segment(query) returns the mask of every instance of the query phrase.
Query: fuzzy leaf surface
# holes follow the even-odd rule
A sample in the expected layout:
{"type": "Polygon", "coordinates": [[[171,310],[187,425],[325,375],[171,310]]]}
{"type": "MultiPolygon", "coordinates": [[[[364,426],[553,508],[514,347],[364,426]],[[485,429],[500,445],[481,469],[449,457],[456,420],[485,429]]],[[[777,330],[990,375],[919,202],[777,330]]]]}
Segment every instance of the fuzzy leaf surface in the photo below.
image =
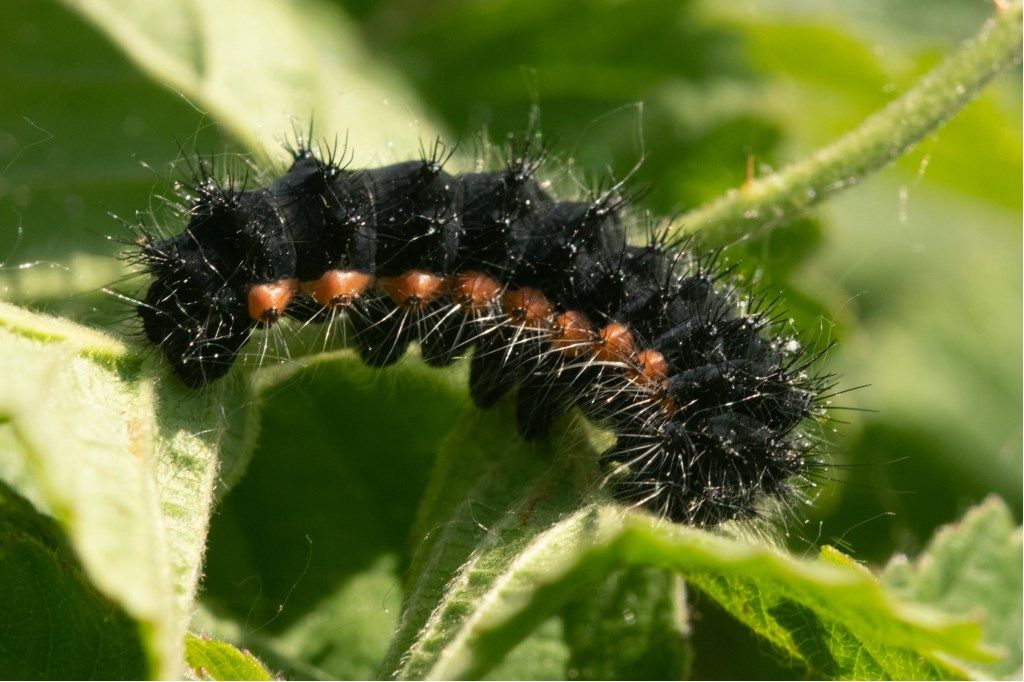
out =
{"type": "Polygon", "coordinates": [[[1024,609],[1021,555],[1022,551],[1021,528],[1015,524],[1009,509],[1001,499],[994,496],[968,511],[962,520],[939,530],[923,553],[912,562],[898,556],[889,563],[882,577],[883,582],[903,598],[934,606],[949,613],[971,615],[982,618],[986,642],[1001,652],[1000,660],[987,665],[974,666],[974,674],[979,677],[1020,678],[1022,657],[1021,643],[1022,639],[1021,614],[1024,609]]]}
{"type": "Polygon", "coordinates": [[[694,529],[675,526],[613,506],[589,506],[533,534],[525,532],[512,513],[488,531],[489,541],[500,531],[515,536],[515,544],[487,542],[476,550],[448,586],[395,671],[399,677],[441,679],[476,677],[485,673],[528,632],[580,591],[590,589],[610,572],[625,567],[657,566],[676,570],[775,645],[817,673],[832,678],[896,677],[911,679],[937,679],[966,676],[966,671],[952,660],[990,661],[992,653],[981,644],[978,622],[956,618],[895,598],[868,572],[832,550],[816,561],[800,560],[762,545],[694,529]]]}
{"type": "MultiPolygon", "coordinates": [[[[172,381],[154,379],[160,372],[117,340],[72,323],[0,304],[0,373],[13,379],[0,385],[0,478],[63,531],[89,582],[137,623],[153,675],[173,676],[181,660],[182,638],[197,586],[218,471],[236,471],[249,452],[255,433],[256,407],[243,380],[228,380],[196,399],[172,381]]],[[[49,619],[46,610],[35,610],[32,618],[49,619]]]]}
{"type": "Polygon", "coordinates": [[[205,680],[273,680],[274,678],[263,663],[249,652],[240,650],[225,642],[198,636],[188,633],[185,638],[185,660],[190,672],[196,679],[205,680]]]}

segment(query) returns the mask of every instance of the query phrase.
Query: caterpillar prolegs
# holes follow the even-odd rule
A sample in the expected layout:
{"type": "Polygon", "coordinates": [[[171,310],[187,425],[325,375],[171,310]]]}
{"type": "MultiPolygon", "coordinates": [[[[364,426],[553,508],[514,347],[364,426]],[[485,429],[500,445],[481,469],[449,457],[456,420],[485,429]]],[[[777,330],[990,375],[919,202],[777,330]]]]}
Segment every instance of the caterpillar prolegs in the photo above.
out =
{"type": "Polygon", "coordinates": [[[287,171],[271,184],[249,188],[215,181],[203,170],[186,196],[187,227],[171,238],[143,229],[136,257],[153,279],[138,309],[146,333],[186,384],[197,389],[225,375],[253,332],[287,316],[308,323],[333,323],[341,313],[354,331],[354,341],[364,362],[381,367],[399,360],[411,342],[418,342],[424,361],[439,366],[470,356],[470,394],[483,409],[515,390],[519,431],[527,438],[541,438],[559,415],[574,407],[613,432],[617,442],[602,456],[616,497],[679,522],[704,525],[756,515],[761,498],[787,499],[815,466],[813,424],[821,415],[829,378],[814,374],[814,358],[781,331],[771,308],[742,291],[713,253],[703,254],[688,240],[670,239],[667,232],[648,227],[643,243],[627,242],[628,202],[616,188],[584,201],[558,200],[536,176],[545,155],[528,143],[495,171],[450,174],[443,169],[446,154],[440,145],[422,159],[375,168],[352,169],[300,142],[287,171]]]}

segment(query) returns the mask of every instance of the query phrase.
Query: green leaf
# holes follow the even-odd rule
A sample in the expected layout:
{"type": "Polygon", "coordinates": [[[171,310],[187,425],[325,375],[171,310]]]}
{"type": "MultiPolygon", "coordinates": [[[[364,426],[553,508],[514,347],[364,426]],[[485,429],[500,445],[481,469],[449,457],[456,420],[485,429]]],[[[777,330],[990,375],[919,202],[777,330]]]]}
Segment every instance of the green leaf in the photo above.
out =
{"type": "MultiPolygon", "coordinates": [[[[894,598],[865,570],[833,551],[817,561],[802,561],[765,546],[663,522],[613,506],[596,506],[581,510],[527,538],[509,525],[500,530],[517,534],[514,543],[488,542],[472,553],[472,558],[458,571],[397,669],[398,676],[449,679],[481,676],[506,654],[523,636],[573,596],[594,587],[612,570],[629,567],[654,566],[675,569],[774,644],[818,673],[836,677],[891,677],[932,679],[964,676],[966,671],[955,660],[990,661],[992,654],[980,646],[980,628],[975,622],[958,619],[894,598]]],[[[491,528],[489,538],[499,530],[491,528]]]]}
{"type": "MultiPolygon", "coordinates": [[[[580,434],[581,423],[565,418],[562,425],[569,433],[558,430],[543,443],[527,443],[515,435],[513,407],[507,400],[496,409],[483,413],[470,406],[444,442],[413,528],[413,537],[422,538],[409,571],[407,595],[399,625],[382,666],[382,674],[409,677],[424,676],[433,659],[445,645],[452,625],[475,609],[476,588],[493,579],[508,563],[515,560],[533,536],[579,504],[593,484],[595,452],[580,434]]],[[[501,659],[507,649],[479,669],[480,676],[501,659]]],[[[510,645],[509,649],[531,630],[527,626],[510,645]]]]}
{"type": "Polygon", "coordinates": [[[249,652],[240,650],[227,643],[187,633],[185,637],[185,659],[191,675],[200,680],[273,680],[274,678],[263,663],[249,652]]]}
{"type": "Polygon", "coordinates": [[[221,137],[186,100],[140,73],[92,27],[55,0],[14,0],[0,4],[0,42],[5,48],[0,71],[0,169],[0,299],[30,302],[69,314],[87,316],[93,326],[117,327],[95,315],[94,307],[123,310],[123,303],[102,295],[98,288],[124,278],[126,268],[112,256],[122,245],[102,238],[105,233],[126,239],[130,234],[107,214],[113,212],[131,221],[134,212],[152,207],[158,219],[164,217],[159,200],[153,201],[157,175],[167,175],[170,162],[180,157],[182,147],[212,151],[224,148],[221,137]],[[42,261],[30,268],[14,268],[14,264],[42,261]]]}
{"type": "Polygon", "coordinates": [[[440,370],[409,359],[384,372],[364,365],[352,351],[339,351],[317,359],[285,380],[265,372],[264,423],[260,442],[246,475],[222,503],[212,523],[203,599],[220,617],[237,623],[237,632],[213,632],[253,650],[287,672],[336,678],[368,678],[374,675],[397,622],[401,604],[401,575],[410,560],[409,531],[439,443],[468,402],[459,368],[440,370]]]}
{"type": "MultiPolygon", "coordinates": [[[[0,434],[5,455],[0,458],[0,478],[60,526],[93,585],[138,623],[153,675],[175,676],[181,657],[182,638],[197,586],[218,469],[228,475],[242,467],[255,435],[256,409],[245,382],[235,377],[207,391],[199,401],[174,381],[154,381],[151,363],[109,337],[62,320],[33,314],[0,303],[0,374],[13,379],[0,385],[0,434]]],[[[51,616],[40,610],[33,616],[46,621],[51,616]]]]}
{"type": "Polygon", "coordinates": [[[356,162],[361,164],[391,145],[392,137],[401,134],[412,125],[424,139],[436,134],[427,124],[409,123],[419,116],[413,100],[397,75],[371,60],[345,16],[328,2],[281,3],[274,0],[247,0],[244,13],[230,0],[208,0],[185,3],[142,3],[131,0],[61,0],[104,32],[127,56],[155,80],[185,94],[196,106],[211,116],[248,149],[265,157],[283,159],[284,153],[275,140],[295,127],[304,132],[311,116],[326,136],[346,133],[359,143],[353,146],[356,162]],[[377,98],[364,95],[370,91],[381,93],[377,98]],[[364,96],[344,96],[362,92],[364,96]]]}
{"type": "Polygon", "coordinates": [[[885,569],[882,580],[903,598],[934,606],[948,613],[970,615],[981,618],[987,644],[1000,648],[1002,659],[990,665],[972,667],[977,677],[1020,678],[1022,662],[1022,623],[1024,581],[1021,562],[1022,546],[1021,528],[1015,523],[1005,503],[993,495],[982,504],[971,509],[960,522],[941,528],[921,555],[911,563],[904,557],[895,557],[885,569]]]}
{"type": "MultiPolygon", "coordinates": [[[[93,587],[57,524],[50,518],[39,514],[30,503],[0,482],[0,605],[0,679],[85,679],[99,677],[111,679],[139,679],[148,677],[150,672],[143,640],[143,631],[123,609],[102,595],[93,587]]],[[[4,435],[0,434],[0,457],[7,454],[4,435]]]]}
{"type": "Polygon", "coordinates": [[[517,644],[484,678],[490,680],[563,680],[568,678],[566,673],[571,652],[565,641],[565,635],[562,620],[558,617],[552,617],[533,630],[528,637],[517,644]]]}
{"type": "Polygon", "coordinates": [[[572,655],[567,665],[566,675],[567,679],[688,679],[690,652],[687,637],[689,633],[686,600],[682,579],[668,570],[644,567],[624,570],[612,574],[593,592],[582,596],[567,607],[563,615],[566,626],[566,638],[572,648],[572,655]]]}

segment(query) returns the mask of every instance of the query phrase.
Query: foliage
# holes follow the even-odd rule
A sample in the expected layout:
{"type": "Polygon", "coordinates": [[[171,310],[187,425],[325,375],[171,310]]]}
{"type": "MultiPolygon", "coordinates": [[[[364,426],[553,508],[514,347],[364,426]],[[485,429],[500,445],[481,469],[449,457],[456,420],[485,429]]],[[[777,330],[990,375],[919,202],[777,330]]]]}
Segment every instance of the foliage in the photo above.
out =
{"type": "MultiPolygon", "coordinates": [[[[775,9],[669,2],[350,3],[249,1],[243,14],[233,2],[16,1],[0,7],[0,169],[0,296],[26,307],[0,306],[0,677],[194,677],[206,679],[418,677],[574,678],[747,677],[809,673],[826,678],[958,678],[1020,675],[1020,92],[1002,83],[896,165],[809,220],[801,213],[812,201],[789,202],[776,219],[740,226],[713,202],[689,215],[711,241],[732,242],[743,273],[764,289],[783,289],[797,325],[843,338],[828,364],[877,387],[850,395],[843,405],[880,409],[841,428],[836,451],[848,481],[817,498],[818,533],[795,528],[787,548],[748,527],[703,531],[673,526],[611,504],[593,477],[597,432],[571,418],[548,443],[523,444],[504,409],[482,414],[468,404],[462,367],[440,373],[411,360],[385,372],[365,368],[348,351],[313,352],[309,335],[291,340],[294,361],[257,371],[239,371],[198,396],[181,388],[117,317],[124,311],[96,289],[124,275],[99,233],[117,231],[104,211],[130,216],[167,192],[163,163],[199,149],[249,153],[264,163],[280,157],[276,137],[313,111],[320,131],[344,136],[360,164],[401,160],[441,129],[466,142],[464,157],[488,152],[471,140],[484,125],[495,135],[524,127],[531,100],[539,93],[543,126],[587,183],[606,165],[621,178],[648,152],[636,179],[655,183],[646,205],[660,213],[692,208],[742,184],[749,153],[763,180],[731,195],[741,213],[772,206],[756,188],[806,193],[807,187],[769,166],[831,141],[907,88],[983,15],[947,0],[950,23],[899,24],[900,41],[882,31],[868,1],[857,11],[840,3],[816,16],[795,0],[775,9]],[[943,527],[912,563],[903,556],[972,504],[960,523],[943,527]],[[890,563],[877,575],[828,544],[854,549],[856,559],[890,563]]],[[[982,46],[936,78],[950,97],[916,105],[930,116],[912,137],[876,125],[874,146],[837,155],[857,176],[904,152],[1019,52],[1019,4],[1012,4],[982,46]]],[[[800,163],[823,194],[840,189],[834,177],[800,163]]],[[[905,111],[882,122],[914,121],[905,111]]]]}

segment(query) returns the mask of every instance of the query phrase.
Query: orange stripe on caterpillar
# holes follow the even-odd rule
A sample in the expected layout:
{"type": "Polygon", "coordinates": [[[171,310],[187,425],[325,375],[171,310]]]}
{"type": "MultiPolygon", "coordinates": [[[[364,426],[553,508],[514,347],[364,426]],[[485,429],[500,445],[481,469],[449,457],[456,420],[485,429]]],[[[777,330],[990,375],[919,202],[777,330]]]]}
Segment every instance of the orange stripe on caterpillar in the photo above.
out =
{"type": "Polygon", "coordinates": [[[299,289],[298,279],[289,278],[274,282],[259,284],[252,286],[247,293],[248,311],[250,318],[258,322],[269,324],[277,321],[283,313],[299,289]]]}
{"type": "Polygon", "coordinates": [[[349,306],[364,295],[367,290],[374,284],[375,278],[372,274],[357,271],[332,269],[326,272],[318,279],[299,283],[301,290],[322,306],[340,308],[349,306]]]}

